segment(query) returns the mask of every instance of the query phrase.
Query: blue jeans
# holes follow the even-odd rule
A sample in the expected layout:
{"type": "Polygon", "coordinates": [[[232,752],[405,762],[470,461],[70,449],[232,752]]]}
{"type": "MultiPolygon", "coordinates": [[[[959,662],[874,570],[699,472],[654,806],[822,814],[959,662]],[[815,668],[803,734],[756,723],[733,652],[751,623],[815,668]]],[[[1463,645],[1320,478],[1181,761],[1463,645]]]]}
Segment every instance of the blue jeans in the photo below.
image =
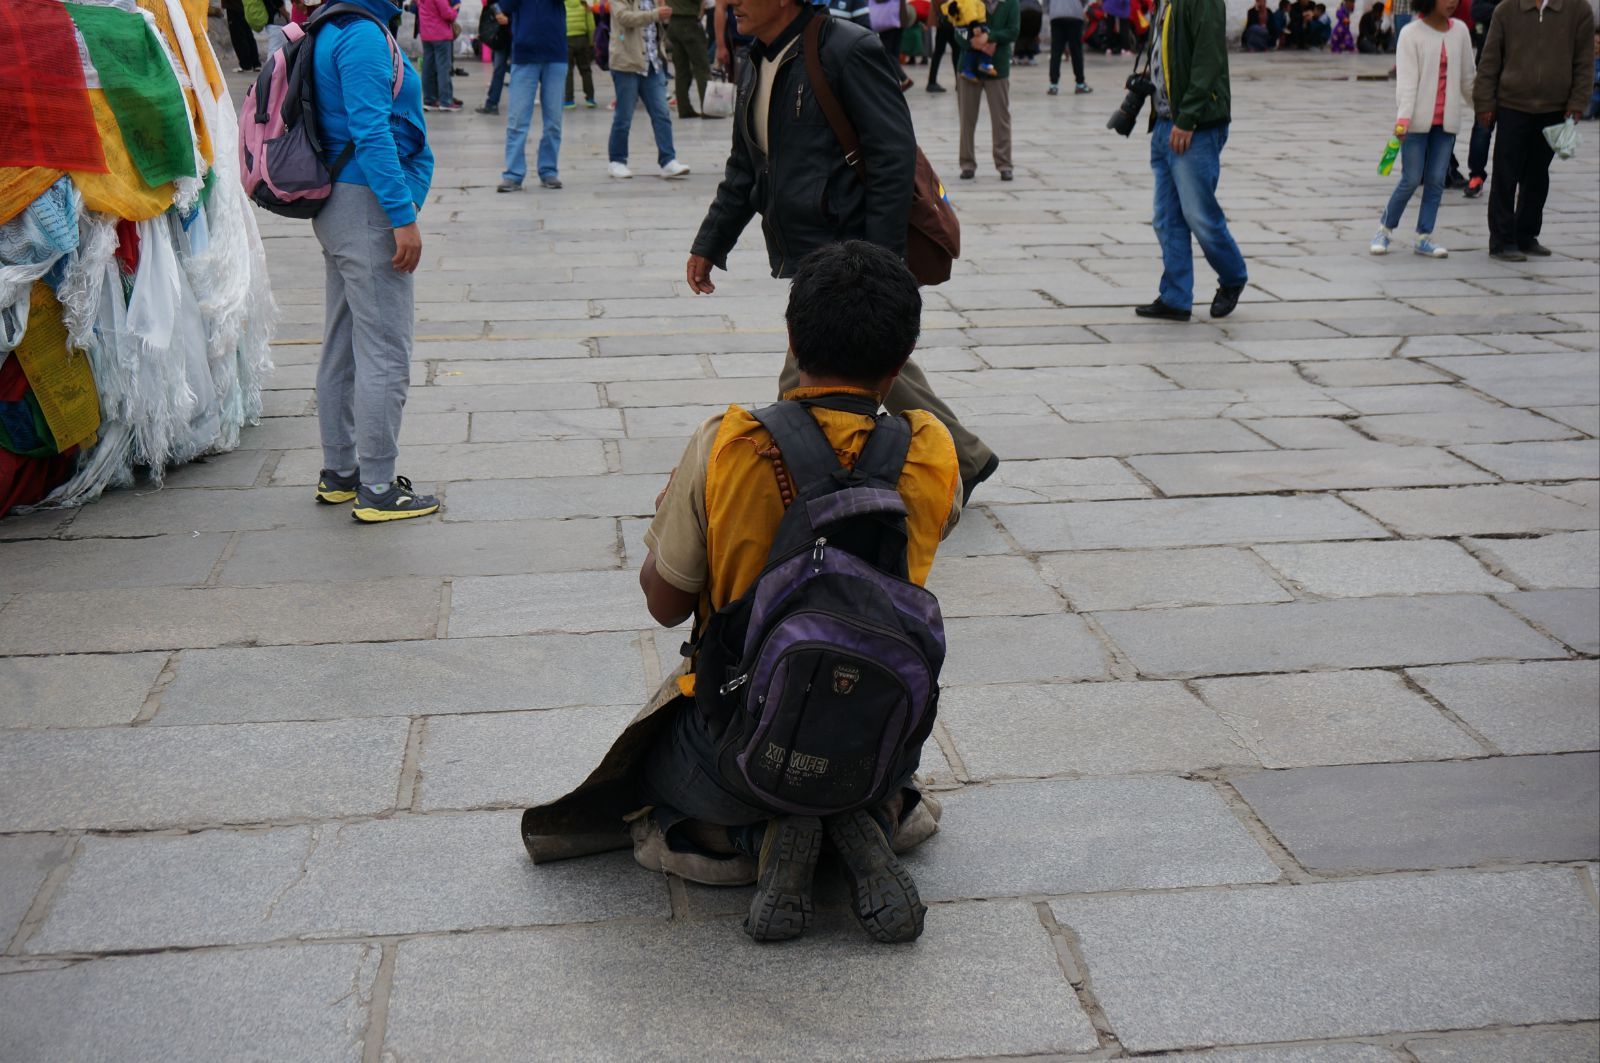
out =
{"type": "Polygon", "coordinates": [[[510,54],[509,50],[492,52],[493,62],[491,78],[486,97],[485,106],[489,108],[498,108],[509,65],[510,54]]]}
{"type": "Polygon", "coordinates": [[[1407,134],[1402,143],[1401,158],[1402,174],[1383,214],[1382,223],[1388,229],[1397,229],[1404,209],[1420,183],[1423,187],[1423,196],[1416,230],[1419,235],[1428,235],[1433,231],[1455,142],[1456,136],[1436,126],[1425,133],[1407,134]]]}
{"type": "Polygon", "coordinates": [[[448,104],[454,101],[452,79],[453,60],[452,51],[452,41],[423,41],[422,83],[425,102],[436,102],[440,104],[448,104]]]}
{"type": "Polygon", "coordinates": [[[1227,227],[1226,218],[1215,196],[1220,176],[1220,154],[1228,139],[1228,125],[1195,131],[1188,149],[1181,155],[1172,152],[1170,144],[1172,121],[1158,118],[1151,136],[1151,166],[1155,176],[1153,225],[1162,251],[1164,269],[1159,292],[1160,300],[1173,309],[1192,309],[1194,276],[1191,237],[1198,241],[1205,257],[1223,286],[1242,286],[1248,281],[1245,261],[1227,227]]]}
{"type": "Polygon", "coordinates": [[[1392,53],[1396,51],[1401,30],[1412,20],[1413,16],[1408,13],[1394,14],[1394,22],[1392,35],[1390,39],[1388,50],[1392,53]]]}
{"type": "Polygon", "coordinates": [[[540,180],[553,180],[559,176],[558,161],[562,132],[564,82],[567,65],[564,61],[511,65],[509,83],[509,107],[507,123],[504,180],[521,185],[527,175],[526,146],[536,95],[540,101],[543,126],[538,148],[537,169],[540,180]]]}
{"type": "Polygon", "coordinates": [[[658,165],[664,167],[675,159],[672,126],[667,103],[667,84],[664,70],[658,67],[650,73],[638,74],[612,71],[616,100],[609,141],[609,158],[611,162],[626,164],[628,159],[629,137],[637,100],[642,97],[651,122],[657,147],[658,165]]]}
{"type": "Polygon", "coordinates": [[[1486,177],[1493,132],[1493,125],[1485,126],[1474,119],[1473,126],[1470,137],[1468,162],[1469,176],[1486,177]]]}

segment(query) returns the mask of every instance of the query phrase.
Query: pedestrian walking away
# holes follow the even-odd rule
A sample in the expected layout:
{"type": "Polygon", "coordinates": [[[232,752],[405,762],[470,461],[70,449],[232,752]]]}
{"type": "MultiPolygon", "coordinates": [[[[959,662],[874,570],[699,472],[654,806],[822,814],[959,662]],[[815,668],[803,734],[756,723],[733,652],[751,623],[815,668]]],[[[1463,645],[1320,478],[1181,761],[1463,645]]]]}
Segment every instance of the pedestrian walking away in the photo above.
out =
{"type": "Polygon", "coordinates": [[[490,3],[485,5],[481,14],[477,38],[481,45],[490,49],[493,58],[491,77],[484,104],[476,109],[477,113],[494,115],[499,113],[499,105],[510,62],[511,35],[508,16],[503,13],[497,3],[490,3]]]}
{"type": "Polygon", "coordinates": [[[1161,249],[1164,268],[1156,301],[1135,309],[1143,317],[1187,322],[1192,315],[1194,276],[1191,237],[1198,242],[1220,284],[1209,309],[1214,319],[1232,313],[1247,283],[1247,267],[1216,197],[1231,117],[1231,96],[1223,0],[1163,0],[1146,41],[1150,56],[1149,79],[1153,86],[1150,157],[1154,180],[1153,223],[1161,249]]]}
{"type": "MultiPolygon", "coordinates": [[[[823,245],[847,239],[863,239],[904,258],[916,163],[916,140],[908,106],[878,38],[871,31],[792,0],[744,0],[736,10],[740,30],[758,38],[738,79],[733,142],[723,178],[692,245],[685,272],[692,292],[713,294],[712,267],[727,269],[727,257],[751,219],[761,213],[772,275],[789,279],[802,258],[823,245]],[[822,70],[862,143],[863,178],[848,159],[808,83],[807,65],[801,52],[809,33],[815,32],[822,70]],[[823,20],[814,31],[806,29],[814,17],[823,20]]],[[[914,359],[898,375],[884,402],[891,413],[922,408],[934,414],[954,436],[967,493],[994,472],[999,459],[937,396],[914,359]]],[[[793,388],[797,370],[791,357],[780,376],[780,390],[793,388]]]]}
{"type": "Polygon", "coordinates": [[[660,177],[671,179],[687,176],[691,169],[676,159],[671,118],[668,108],[662,26],[674,16],[669,6],[657,6],[657,0],[612,0],[611,15],[613,34],[610,49],[610,68],[617,98],[609,141],[609,173],[612,178],[626,179],[634,176],[628,167],[629,137],[637,102],[642,98],[655,136],[660,177]]]}
{"type": "Polygon", "coordinates": [[[678,117],[682,119],[702,118],[700,109],[706,86],[710,78],[709,47],[701,18],[701,0],[666,0],[672,15],[664,27],[671,53],[671,63],[676,76],[676,94],[678,117]]]}
{"type": "Polygon", "coordinates": [[[576,106],[574,75],[578,75],[583,89],[585,106],[592,109],[597,106],[593,75],[594,53],[593,43],[596,26],[594,13],[583,0],[565,0],[568,66],[565,77],[563,102],[565,108],[572,109],[576,106]]]}
{"type": "Polygon", "coordinates": [[[1510,262],[1551,253],[1539,240],[1549,188],[1549,168],[1555,154],[1542,133],[1545,128],[1582,117],[1589,98],[1594,72],[1594,14],[1587,0],[1505,0],[1495,11],[1484,46],[1473,95],[1479,123],[1494,126],[1493,171],[1488,204],[1489,254],[1510,262]]]}
{"type": "Polygon", "coordinates": [[[258,44],[246,18],[242,0],[224,0],[223,5],[231,44],[235,53],[237,64],[234,69],[234,73],[254,72],[260,69],[261,63],[258,44]]]}
{"type": "Polygon", "coordinates": [[[526,147],[536,99],[541,109],[542,127],[537,150],[537,173],[542,188],[560,190],[559,157],[562,135],[564,87],[567,69],[567,14],[564,0],[497,0],[502,12],[509,15],[512,39],[504,170],[497,191],[504,193],[520,191],[527,174],[526,147]]]}
{"type": "Polygon", "coordinates": [[[992,161],[1002,181],[1013,180],[1012,143],[1012,126],[1010,110],[1010,71],[1013,47],[1020,30],[1020,8],[1018,0],[997,0],[989,14],[985,29],[970,34],[958,33],[955,38],[958,71],[966,71],[969,59],[987,60],[993,73],[958,77],[956,83],[957,105],[960,131],[958,149],[961,178],[971,180],[977,175],[975,137],[980,107],[987,107],[991,129],[992,161]]]}
{"type": "Polygon", "coordinates": [[[936,683],[945,645],[936,601],[924,589],[939,544],[961,517],[960,481],[951,436],[927,411],[880,416],[879,406],[920,331],[921,301],[915,278],[893,253],[860,240],[813,251],[795,270],[786,319],[799,382],[777,405],[753,412],[735,405],[699,426],[657,500],[639,578],[649,615],[668,628],[697,617],[685,665],[672,675],[577,790],[523,814],[523,841],[535,863],[631,846],[640,866],[711,886],[755,885],[744,929],[757,942],[795,938],[811,924],[816,860],[825,847],[838,857],[855,919],[872,938],[887,943],[915,940],[923,930],[926,908],[900,855],[937,832],[940,808],[911,782],[935,719],[929,677],[936,683]],[[772,723],[751,734],[756,704],[772,723]],[[824,681],[786,684],[783,676],[802,672],[824,681]],[[849,583],[849,608],[829,590],[849,583]],[[764,647],[758,656],[744,660],[745,644],[764,647]]]}
{"type": "Polygon", "coordinates": [[[459,11],[459,0],[454,4],[449,0],[417,0],[419,33],[423,49],[422,79],[425,109],[435,111],[453,111],[462,109],[453,92],[452,73],[454,60],[452,54],[454,38],[458,30],[456,23],[459,11]]]}
{"type": "Polygon", "coordinates": [[[925,90],[932,93],[941,93],[947,91],[937,79],[938,71],[947,49],[951,52],[953,66],[956,58],[955,45],[955,28],[943,13],[939,4],[934,4],[932,17],[933,23],[934,45],[929,65],[929,75],[925,90]]]}
{"type": "Polygon", "coordinates": [[[1469,32],[1464,24],[1451,18],[1459,0],[1412,0],[1413,19],[1402,31],[1397,53],[1395,136],[1402,140],[1401,160],[1402,172],[1369,249],[1377,256],[1389,252],[1393,233],[1409,200],[1421,184],[1424,192],[1417,223],[1416,254],[1436,258],[1447,257],[1448,251],[1431,239],[1459,126],[1471,113],[1475,69],[1469,32]]]}
{"type": "Polygon", "coordinates": [[[314,60],[317,117],[325,164],[350,153],[313,225],[325,262],[325,329],[315,388],[324,464],[314,497],[326,505],[353,502],[352,516],[368,524],[417,517],[438,511],[437,498],[416,491],[409,480],[396,474],[399,432],[410,381],[414,312],[414,277],[423,247],[416,219],[430,188],[434,162],[426,137],[421,80],[410,64],[402,63],[403,82],[394,92],[394,59],[383,25],[400,10],[391,0],[346,0],[379,20],[335,12],[318,32],[314,60]]]}
{"type": "Polygon", "coordinates": [[[1050,0],[1048,11],[1050,28],[1049,92],[1053,96],[1059,93],[1062,57],[1064,50],[1070,54],[1076,94],[1086,94],[1092,91],[1085,79],[1083,54],[1084,8],[1082,0],[1050,0]]]}

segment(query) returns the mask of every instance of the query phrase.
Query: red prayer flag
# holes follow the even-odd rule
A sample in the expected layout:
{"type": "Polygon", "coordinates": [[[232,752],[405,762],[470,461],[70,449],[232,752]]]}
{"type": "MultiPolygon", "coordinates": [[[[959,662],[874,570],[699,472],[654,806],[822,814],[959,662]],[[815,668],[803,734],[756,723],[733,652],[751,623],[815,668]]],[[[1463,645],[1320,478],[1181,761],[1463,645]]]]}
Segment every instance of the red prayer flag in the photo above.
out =
{"type": "Polygon", "coordinates": [[[44,166],[67,170],[108,172],[88,95],[73,24],[64,6],[56,0],[0,0],[0,135],[0,166],[44,166]]]}

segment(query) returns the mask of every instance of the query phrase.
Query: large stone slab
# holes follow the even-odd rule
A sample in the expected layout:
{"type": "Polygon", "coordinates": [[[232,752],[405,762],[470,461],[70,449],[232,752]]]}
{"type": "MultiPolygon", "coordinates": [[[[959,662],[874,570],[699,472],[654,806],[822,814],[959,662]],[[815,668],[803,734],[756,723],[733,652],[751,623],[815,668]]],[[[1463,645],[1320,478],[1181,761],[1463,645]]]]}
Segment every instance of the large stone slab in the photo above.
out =
{"type": "Polygon", "coordinates": [[[1177,683],[1102,682],[1067,684],[1022,684],[946,689],[941,698],[940,715],[971,777],[978,779],[1062,775],[1110,775],[1143,771],[1189,771],[1227,765],[1256,765],[1256,758],[1223,721],[1177,683]]]}
{"type": "Polygon", "coordinates": [[[645,605],[636,572],[627,571],[600,571],[577,573],[470,578],[454,581],[449,629],[451,637],[460,637],[547,632],[589,632],[648,629],[654,626],[645,605]]]}
{"type": "Polygon", "coordinates": [[[69,537],[146,536],[155,533],[176,533],[188,537],[195,531],[215,532],[286,527],[320,527],[347,530],[351,518],[342,507],[309,505],[308,492],[304,487],[266,487],[247,490],[180,489],[175,487],[158,491],[130,491],[109,493],[77,513],[67,533],[69,537]]]}
{"type": "Polygon", "coordinates": [[[378,582],[344,584],[335,595],[319,584],[284,584],[260,588],[132,588],[18,595],[0,610],[0,654],[36,654],[128,651],[241,644],[270,645],[432,638],[437,627],[441,584],[437,579],[394,579],[378,582]]]}
{"type": "MultiPolygon", "coordinates": [[[[518,477],[536,473],[547,476],[575,476],[600,474],[606,471],[602,442],[597,439],[565,439],[522,442],[493,442],[406,447],[400,454],[400,472],[413,480],[422,491],[439,482],[518,477]]],[[[322,466],[321,449],[286,451],[273,474],[272,484],[315,485],[322,466]]]]}
{"type": "Polygon", "coordinates": [[[1052,502],[1149,497],[1149,490],[1136,475],[1115,459],[1105,458],[1067,459],[1069,458],[1003,462],[995,476],[983,485],[981,499],[986,504],[999,503],[1052,502]]]}
{"type": "Polygon", "coordinates": [[[1388,538],[1388,531],[1334,498],[1322,496],[1207,499],[1160,499],[990,507],[1026,551],[1046,551],[1176,547],[1328,539],[1388,538]]]}
{"type": "Polygon", "coordinates": [[[1552,870],[1394,878],[1256,889],[1063,900],[1051,905],[1059,921],[1077,935],[1098,998],[1122,1044],[1133,1051],[1206,1045],[1305,1040],[1419,1030],[1593,1019],[1597,1011],[1593,972],[1600,958],[1594,909],[1568,870],[1552,870]]]}
{"type": "Polygon", "coordinates": [[[1600,1028],[1591,1022],[1582,1025],[1511,1030],[1489,1033],[1465,1033],[1454,1035],[1421,1037],[1407,1040],[1403,1046],[1421,1063],[1516,1063],[1535,1060],[1588,1060],[1600,1058],[1600,1028]]]}
{"type": "Polygon", "coordinates": [[[1200,548],[1180,550],[1134,550],[1063,552],[1044,557],[1046,571],[1076,610],[1089,610],[1286,601],[1293,597],[1256,558],[1246,551],[1221,548],[1200,548]]]}
{"type": "Polygon", "coordinates": [[[1451,542],[1425,540],[1343,543],[1272,544],[1259,546],[1254,551],[1286,578],[1308,592],[1322,597],[1356,597],[1417,594],[1493,592],[1513,589],[1510,584],[1489,574],[1475,558],[1451,542]]]}
{"type": "Polygon", "coordinates": [[[177,837],[89,838],[53,900],[49,917],[27,943],[30,953],[86,952],[260,942],[291,938],[365,936],[667,916],[670,911],[665,880],[638,867],[629,854],[535,866],[528,858],[518,838],[519,811],[419,816],[253,832],[209,831],[177,837]],[[144,910],[137,921],[119,917],[129,896],[139,897],[144,910]]]}
{"type": "Polygon", "coordinates": [[[1459,665],[1410,670],[1411,678],[1505,753],[1516,754],[1600,749],[1600,662],[1592,660],[1459,665]]]}
{"type": "Polygon", "coordinates": [[[1600,532],[1564,533],[1531,538],[1471,539],[1466,542],[1478,555],[1488,557],[1502,574],[1525,587],[1536,589],[1556,589],[1600,585],[1600,532]]]}
{"type": "Polygon", "coordinates": [[[1346,448],[1201,455],[1147,455],[1130,458],[1131,465],[1168,495],[1242,494],[1297,490],[1318,490],[1474,483],[1493,479],[1489,475],[1442,451],[1426,447],[1370,443],[1346,448]]]}
{"type": "Polygon", "coordinates": [[[1600,654],[1600,592],[1593,590],[1549,590],[1500,594],[1498,599],[1522,616],[1578,652],[1591,655],[1600,654]]]}
{"type": "Polygon", "coordinates": [[[642,654],[634,634],[601,634],[441,640],[324,646],[239,648],[185,651],[174,682],[164,690],[154,724],[224,723],[497,712],[593,704],[626,704],[647,697],[642,654]]]}
{"type": "Polygon", "coordinates": [[[949,617],[979,616],[1046,615],[1064,611],[1067,604],[1027,558],[1012,556],[991,556],[987,557],[960,557],[944,559],[935,564],[928,580],[927,588],[939,597],[942,612],[949,617]]]}
{"type": "Polygon", "coordinates": [[[1353,423],[1372,436],[1389,443],[1445,446],[1468,443],[1492,443],[1527,440],[1567,439],[1577,435],[1570,428],[1522,410],[1502,409],[1474,411],[1465,413],[1419,413],[1380,415],[1357,418],[1353,423]]]}
{"type": "Polygon", "coordinates": [[[99,539],[89,542],[66,540],[36,540],[7,543],[5,588],[12,593],[197,585],[207,580],[228,539],[225,534],[187,534],[180,535],[157,535],[134,539],[99,539]]]}
{"type": "Polygon", "coordinates": [[[1600,402],[1600,383],[1594,379],[1593,353],[1564,352],[1429,358],[1429,363],[1461,377],[1475,389],[1517,406],[1570,405],[1590,405],[1600,402]]]}
{"type": "Polygon", "coordinates": [[[1278,880],[1281,874],[1208,783],[1156,777],[1007,783],[946,795],[940,833],[902,858],[915,877],[924,900],[1063,894],[1278,880]]]}
{"type": "Polygon", "coordinates": [[[1563,649],[1484,597],[1440,595],[1416,598],[1376,598],[1098,613],[1095,618],[1144,676],[1169,677],[1460,662],[1492,659],[1547,658],[1565,655],[1563,649]]]}
{"type": "Polygon", "coordinates": [[[947,654],[940,680],[949,685],[1064,679],[1097,679],[1109,676],[1109,656],[1105,646],[1080,617],[1064,613],[1035,616],[946,617],[945,624],[947,654]]]}
{"type": "Polygon", "coordinates": [[[1231,421],[1212,419],[1078,423],[1030,419],[1021,424],[978,420],[971,425],[995,451],[1018,459],[1087,457],[1107,455],[1264,450],[1271,444],[1231,421]]]}
{"type": "Polygon", "coordinates": [[[492,521],[473,524],[434,522],[406,527],[377,550],[369,537],[352,535],[349,528],[245,532],[240,536],[223,571],[223,581],[229,585],[256,586],[279,582],[318,580],[326,584],[381,579],[387,573],[394,576],[462,576],[614,568],[618,562],[614,523],[611,519],[492,521]]]}
{"type": "Polygon", "coordinates": [[[29,910],[37,894],[51,871],[66,858],[74,843],[71,839],[48,835],[37,834],[0,837],[0,943],[9,943],[29,910]]]}
{"type": "Polygon", "coordinates": [[[14,732],[0,737],[0,831],[155,829],[187,825],[275,822],[298,818],[372,814],[393,808],[409,724],[405,719],[168,728],[106,728],[66,732],[14,732]]]}
{"type": "Polygon", "coordinates": [[[1364,491],[1341,497],[1405,536],[1450,536],[1466,534],[1521,534],[1600,528],[1600,508],[1595,491],[1583,486],[1571,497],[1553,489],[1509,484],[1444,488],[1364,491]]]}
{"type": "Polygon", "coordinates": [[[592,1060],[703,1059],[756,1052],[770,1060],[946,1058],[985,1054],[1044,1054],[1088,1051],[1098,1043],[1057,963],[1053,947],[1030,904],[937,906],[928,916],[928,931],[915,947],[889,949],[869,940],[841,913],[824,913],[806,936],[784,947],[783,964],[744,937],[736,921],[557,929],[409,940],[398,947],[385,1046],[398,1059],[442,1059],[461,1051],[461,1031],[470,1029],[474,1055],[491,1059],[522,1058],[532,1044],[550,1058],[592,1060]],[[539,986],[540,1006],[527,1006],[529,986],[539,986]]]}
{"type": "Polygon", "coordinates": [[[76,655],[30,658],[0,658],[0,728],[51,728],[84,727],[130,723],[141,708],[166,663],[167,654],[76,655]]]}
{"type": "Polygon", "coordinates": [[[1245,1048],[1232,1048],[1163,1054],[1151,1058],[1155,1060],[1188,1063],[1398,1063],[1402,1059],[1394,1050],[1378,1045],[1350,1042],[1337,1042],[1245,1048]]]}
{"type": "Polygon", "coordinates": [[[576,787],[598,766],[609,747],[640,709],[636,704],[613,707],[564,709],[536,712],[442,716],[428,721],[422,744],[420,806],[423,810],[533,805],[558,798],[576,787]]]}
{"type": "Polygon", "coordinates": [[[1406,413],[1452,412],[1462,414],[1493,411],[1502,408],[1483,399],[1469,390],[1453,384],[1423,384],[1337,388],[1329,389],[1328,394],[1360,414],[1371,415],[1406,413]]]}
{"type": "Polygon", "coordinates": [[[659,474],[626,475],[612,474],[598,477],[566,477],[551,479],[515,479],[465,482],[451,486],[445,521],[508,521],[538,518],[564,520],[578,517],[653,516],[655,498],[667,481],[659,474]]]}
{"type": "Polygon", "coordinates": [[[1230,677],[1197,681],[1195,686],[1208,705],[1225,720],[1236,735],[1268,768],[1375,761],[1426,760],[1482,755],[1484,749],[1390,671],[1361,671],[1230,677]]]}
{"type": "Polygon", "coordinates": [[[1455,453],[1509,481],[1547,481],[1600,478],[1600,440],[1568,440],[1548,442],[1485,443],[1453,447],[1455,453]]]}
{"type": "Polygon", "coordinates": [[[1505,758],[1459,762],[1299,768],[1233,779],[1235,787],[1274,833],[1307,869],[1326,872],[1423,869],[1466,866],[1498,861],[1527,863],[1600,858],[1600,842],[1594,827],[1594,810],[1600,803],[1600,756],[1583,754],[1505,758]]]}
{"type": "Polygon", "coordinates": [[[11,973],[0,978],[0,1057],[25,1063],[54,1060],[136,1063],[206,1063],[220,1059],[272,1059],[358,1063],[363,1057],[363,1038],[381,951],[376,944],[330,944],[313,946],[109,958],[11,973]]]}

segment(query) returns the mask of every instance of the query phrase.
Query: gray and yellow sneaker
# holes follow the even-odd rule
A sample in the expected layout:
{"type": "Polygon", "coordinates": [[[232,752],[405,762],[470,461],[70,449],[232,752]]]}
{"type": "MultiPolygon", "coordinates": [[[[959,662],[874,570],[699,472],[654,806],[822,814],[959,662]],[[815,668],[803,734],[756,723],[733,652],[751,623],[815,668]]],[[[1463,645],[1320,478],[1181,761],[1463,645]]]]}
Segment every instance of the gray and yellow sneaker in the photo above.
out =
{"type": "Polygon", "coordinates": [[[813,912],[812,888],[816,865],[822,846],[823,831],[821,822],[817,817],[781,816],[768,823],[759,853],[757,886],[744,927],[748,936],[757,941],[782,941],[800,936],[809,926],[813,912]]]}
{"type": "Polygon", "coordinates": [[[893,943],[914,941],[922,933],[926,911],[912,876],[900,863],[882,826],[865,810],[826,817],[824,823],[828,839],[841,861],[852,900],[852,910],[863,929],[879,942],[893,943]]]}
{"type": "Polygon", "coordinates": [[[397,475],[387,490],[381,493],[374,493],[364,484],[359,485],[355,505],[352,510],[352,517],[358,521],[369,523],[383,522],[424,516],[437,512],[440,507],[436,496],[417,493],[408,479],[397,475]]]}
{"type": "Polygon", "coordinates": [[[315,495],[316,501],[325,504],[342,504],[356,499],[359,485],[359,468],[349,476],[342,476],[334,470],[324,469],[320,473],[315,495]]]}

